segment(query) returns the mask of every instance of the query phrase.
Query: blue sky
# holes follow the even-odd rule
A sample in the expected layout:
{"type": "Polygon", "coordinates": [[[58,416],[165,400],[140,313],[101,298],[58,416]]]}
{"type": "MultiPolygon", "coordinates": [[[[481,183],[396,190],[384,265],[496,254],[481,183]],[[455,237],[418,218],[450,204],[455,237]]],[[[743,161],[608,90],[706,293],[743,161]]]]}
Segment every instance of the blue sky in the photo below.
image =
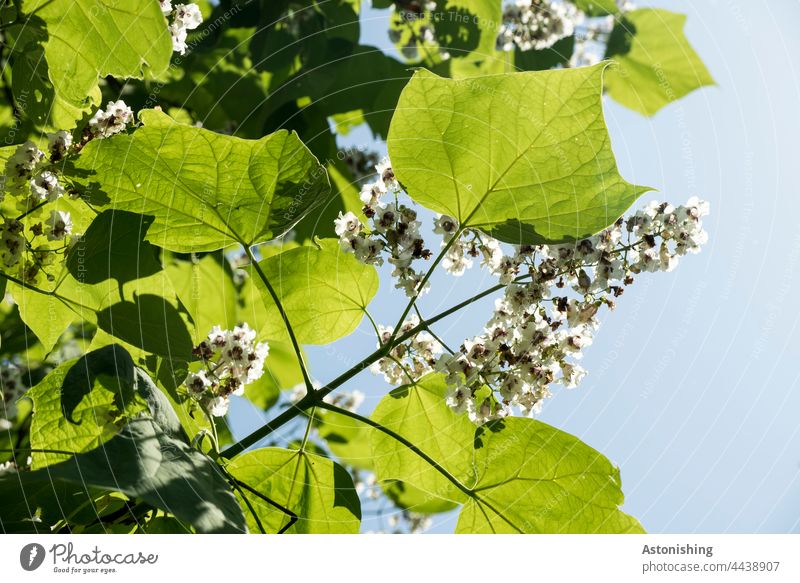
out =
{"type": "MultiPolygon", "coordinates": [[[[694,194],[711,202],[712,213],[705,223],[711,239],[702,254],[685,258],[675,272],[641,277],[603,319],[603,326],[582,362],[590,372],[580,389],[558,391],[539,418],[579,437],[620,465],[626,499],[625,510],[638,518],[649,532],[800,532],[800,355],[796,288],[800,277],[800,232],[795,225],[800,212],[797,184],[800,84],[794,59],[800,56],[800,3],[791,0],[763,1],[716,0],[709,2],[647,2],[641,6],[657,6],[688,14],[686,34],[717,82],[646,118],[607,100],[604,108],[621,174],[630,181],[655,187],[659,192],[643,196],[642,204],[655,198],[681,204],[694,194]]],[[[352,335],[330,347],[309,349],[314,376],[327,381],[374,348],[374,335],[366,323],[352,335]]],[[[434,292],[421,303],[424,313],[431,313],[491,284],[490,276],[475,270],[460,280],[441,275],[434,279],[434,292]]],[[[491,306],[485,303],[446,321],[437,332],[455,342],[479,332],[491,306]]],[[[366,11],[362,24],[362,42],[387,47],[385,12],[366,11]]],[[[398,297],[386,281],[370,310],[381,322],[393,323],[398,314],[398,297]]],[[[386,388],[381,379],[366,372],[346,385],[370,395],[361,412],[369,412],[386,388]]],[[[233,409],[233,429],[238,437],[260,424],[262,415],[240,402],[233,409]]],[[[455,514],[436,516],[433,532],[452,532],[455,514]]],[[[357,131],[349,140],[384,149],[357,131]]]]}

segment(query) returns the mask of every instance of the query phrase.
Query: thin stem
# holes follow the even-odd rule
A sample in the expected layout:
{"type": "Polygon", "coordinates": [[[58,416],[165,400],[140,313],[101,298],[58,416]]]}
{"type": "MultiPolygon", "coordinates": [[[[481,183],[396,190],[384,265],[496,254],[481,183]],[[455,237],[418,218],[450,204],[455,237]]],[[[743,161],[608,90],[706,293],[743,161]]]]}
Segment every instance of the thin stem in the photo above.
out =
{"type": "Polygon", "coordinates": [[[373,420],[346,409],[327,403],[322,402],[319,407],[350,417],[388,435],[412,451],[424,460],[461,491],[468,496],[473,497],[474,493],[451,474],[435,460],[422,451],[414,444],[401,435],[373,420]]]}
{"type": "MultiPolygon", "coordinates": [[[[426,331],[443,347],[451,354],[455,354],[455,351],[450,348],[434,331],[430,326],[426,326],[426,331]]],[[[417,315],[421,322],[426,321],[419,309],[415,304],[414,309],[417,315]]]]}
{"type": "Polygon", "coordinates": [[[277,534],[282,534],[288,530],[298,519],[298,515],[287,508],[276,502],[265,495],[259,492],[244,482],[243,482],[233,477],[231,478],[240,486],[263,500],[272,506],[278,509],[286,515],[289,516],[289,522],[280,529],[277,534]]]}
{"type": "Polygon", "coordinates": [[[312,427],[316,412],[316,406],[312,408],[311,413],[308,417],[308,421],[301,444],[300,450],[304,451],[310,434],[311,427],[312,427]]]}
{"type": "Polygon", "coordinates": [[[30,214],[41,208],[50,202],[48,199],[44,201],[39,203],[31,207],[23,213],[16,217],[16,222],[21,220],[30,214]]]}
{"type": "Polygon", "coordinates": [[[246,253],[253,267],[269,293],[273,300],[285,325],[292,345],[299,363],[306,387],[309,394],[314,392],[314,388],[300,347],[288,317],[276,292],[269,281],[255,257],[250,247],[243,244],[246,253]]]}

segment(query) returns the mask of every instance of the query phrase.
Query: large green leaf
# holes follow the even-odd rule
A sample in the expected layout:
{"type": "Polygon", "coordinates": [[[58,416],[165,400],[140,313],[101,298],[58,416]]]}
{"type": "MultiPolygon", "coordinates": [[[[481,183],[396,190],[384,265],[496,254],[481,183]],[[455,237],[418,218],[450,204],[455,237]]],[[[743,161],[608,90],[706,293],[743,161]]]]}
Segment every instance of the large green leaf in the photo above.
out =
{"type": "Polygon", "coordinates": [[[482,229],[505,241],[538,243],[576,239],[598,232],[616,220],[646,188],[631,185],[619,175],[602,111],[601,94],[604,63],[593,67],[487,76],[461,80],[444,79],[424,70],[417,71],[403,92],[391,124],[388,147],[396,175],[414,200],[436,211],[456,217],[464,225],[482,229]]]}
{"type": "Polygon", "coordinates": [[[714,81],[703,62],[688,42],[683,31],[687,16],[665,10],[648,8],[630,11],[616,24],[610,39],[606,56],[614,60],[618,65],[609,69],[606,79],[607,90],[614,99],[627,107],[646,115],[653,115],[664,106],[704,86],[713,85],[714,81]]]}
{"type": "Polygon", "coordinates": [[[94,141],[86,147],[76,165],[87,174],[88,189],[93,197],[102,198],[101,190],[116,208],[152,216],[154,221],[147,234],[147,240],[163,248],[181,252],[217,250],[238,242],[250,244],[267,240],[285,233],[307,212],[320,202],[329,189],[328,180],[324,169],[294,133],[279,131],[258,140],[245,140],[178,123],[164,113],[147,109],[139,114],[144,125],[132,134],[94,141]]]}
{"type": "Polygon", "coordinates": [[[573,436],[531,419],[509,418],[477,429],[465,416],[453,413],[444,402],[446,383],[441,375],[428,375],[414,386],[402,387],[385,396],[372,416],[374,420],[413,443],[461,485],[457,487],[427,461],[390,436],[378,431],[371,432],[377,479],[384,481],[399,480],[434,497],[464,504],[459,517],[457,532],[506,532],[529,533],[560,532],[643,532],[639,523],[619,509],[623,502],[618,469],[599,453],[573,436]]]}
{"type": "MultiPolygon", "coordinates": [[[[30,444],[36,450],[58,450],[76,453],[95,449],[115,435],[130,417],[147,410],[146,405],[136,391],[136,378],[133,362],[129,354],[117,346],[109,346],[59,365],[25,395],[33,401],[33,413],[30,431],[30,444]]],[[[37,469],[69,458],[71,456],[43,451],[33,451],[32,456],[32,467],[37,469]]]]}
{"type": "Polygon", "coordinates": [[[0,521],[31,519],[43,505],[53,516],[56,506],[72,508],[88,499],[87,488],[118,491],[171,513],[181,520],[191,523],[199,532],[214,533],[244,532],[246,528],[243,514],[225,479],[213,461],[181,440],[172,436],[150,418],[133,419],[119,434],[98,448],[72,457],[66,461],[32,472],[0,474],[0,489],[4,502],[0,507],[0,521]]]}
{"type": "MultiPolygon", "coordinates": [[[[379,280],[375,268],[361,263],[352,255],[341,250],[336,240],[325,239],[319,241],[320,248],[311,245],[294,248],[261,261],[260,265],[279,298],[300,343],[311,344],[327,344],[354,331],[363,318],[365,309],[378,290],[379,280]]],[[[270,296],[259,279],[254,276],[254,281],[262,290],[263,300],[268,313],[261,335],[266,338],[278,338],[285,337],[284,325],[270,296]]]]}
{"type": "MultiPolygon", "coordinates": [[[[300,450],[295,451],[277,448],[265,448],[249,452],[235,458],[226,468],[234,477],[297,515],[298,519],[286,532],[293,533],[358,533],[361,515],[360,503],[350,476],[344,468],[329,459],[300,450]]],[[[267,532],[277,532],[288,524],[290,517],[274,506],[250,493],[245,492],[267,532]]],[[[257,526],[251,515],[247,514],[248,525],[251,531],[257,532],[257,526]]]]}
{"type": "Polygon", "coordinates": [[[137,78],[162,76],[167,69],[172,53],[172,46],[166,20],[154,0],[73,0],[67,4],[50,0],[24,0],[21,4],[23,13],[20,25],[11,29],[15,39],[15,57],[13,75],[16,96],[28,95],[23,105],[27,114],[39,124],[64,129],[72,128],[80,117],[100,100],[98,79],[108,75],[137,78]],[[28,85],[28,91],[23,94],[19,92],[23,79],[28,85]]]}
{"type": "Polygon", "coordinates": [[[502,422],[485,426],[475,434],[475,466],[477,470],[477,481],[471,489],[476,495],[468,499],[459,516],[456,533],[640,533],[644,531],[637,520],[619,510],[624,500],[618,468],[612,465],[604,456],[575,437],[538,421],[518,418],[508,418],[502,422]]]}
{"type": "MultiPolygon", "coordinates": [[[[441,462],[446,460],[446,466],[462,484],[469,485],[476,479],[472,463],[473,454],[472,439],[476,427],[465,416],[456,414],[444,404],[446,385],[443,376],[436,374],[424,377],[414,386],[406,386],[395,389],[382,399],[372,415],[372,419],[404,437],[433,459],[441,462]]],[[[466,495],[423,459],[395,439],[379,431],[372,431],[371,436],[375,472],[379,480],[401,480],[412,485],[433,497],[464,503],[466,495]]]]}

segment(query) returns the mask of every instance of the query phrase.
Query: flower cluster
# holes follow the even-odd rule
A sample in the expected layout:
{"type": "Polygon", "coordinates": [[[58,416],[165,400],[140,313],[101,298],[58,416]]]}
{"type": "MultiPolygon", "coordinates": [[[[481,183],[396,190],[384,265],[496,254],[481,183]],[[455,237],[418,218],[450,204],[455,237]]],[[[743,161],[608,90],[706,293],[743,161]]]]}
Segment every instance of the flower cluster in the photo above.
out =
{"type": "Polygon", "coordinates": [[[709,213],[709,204],[694,197],[684,206],[674,207],[667,203],[652,203],[626,220],[621,219],[601,233],[574,243],[517,247],[513,255],[503,255],[488,263],[491,270],[507,285],[504,296],[496,301],[494,312],[481,334],[464,342],[456,354],[440,356],[435,368],[446,374],[449,390],[446,403],[457,412],[466,412],[477,425],[512,414],[515,409],[526,415],[539,411],[543,400],[551,395],[550,388],[555,383],[571,388],[576,386],[587,373],[577,362],[599,328],[598,312],[604,306],[614,309],[615,301],[634,280],[634,276],[643,272],[670,271],[676,267],[680,257],[688,253],[697,253],[708,238],[702,227],[702,218],[709,213]]]}
{"type": "MultiPolygon", "coordinates": [[[[72,241],[67,240],[73,233],[73,222],[69,212],[61,210],[51,210],[49,215],[42,216],[41,207],[48,203],[53,203],[65,195],[77,196],[77,191],[69,186],[69,181],[60,173],[61,163],[66,158],[77,153],[91,140],[107,138],[124,130],[133,120],[133,111],[121,100],[108,103],[106,109],[98,109],[89,120],[82,133],[80,141],[74,144],[71,132],[62,130],[49,134],[46,152],[41,150],[34,142],[28,141],[18,146],[6,162],[0,181],[0,203],[8,195],[13,197],[21,214],[18,218],[3,217],[0,226],[0,260],[6,268],[17,267],[19,277],[28,283],[35,284],[40,273],[55,261],[56,255],[63,253],[72,241]],[[54,247],[52,242],[63,242],[62,246],[54,247]]],[[[48,280],[53,278],[52,274],[47,274],[48,280]]]]}
{"type": "MultiPolygon", "coordinates": [[[[396,385],[413,382],[417,379],[432,371],[438,357],[442,352],[442,345],[429,332],[422,330],[406,341],[393,347],[387,356],[382,358],[373,364],[369,369],[376,374],[382,374],[387,382],[396,385]]],[[[392,327],[379,326],[379,348],[391,341],[394,331],[392,327]]],[[[418,326],[420,322],[418,316],[412,316],[404,322],[399,331],[399,335],[405,334],[418,326]]]]}
{"type": "Polygon", "coordinates": [[[12,363],[8,362],[3,362],[0,366],[0,430],[5,431],[12,427],[17,414],[17,408],[16,401],[24,394],[27,389],[23,381],[23,372],[19,367],[12,363]]]}
{"type": "Polygon", "coordinates": [[[172,40],[174,51],[184,56],[188,47],[186,42],[188,31],[196,29],[204,21],[198,5],[193,3],[189,4],[177,4],[173,9],[172,0],[159,0],[160,5],[162,12],[165,16],[171,15],[172,21],[168,27],[172,40]]]}
{"type": "Polygon", "coordinates": [[[514,4],[507,6],[503,13],[503,21],[499,31],[496,43],[498,50],[511,51],[517,47],[522,51],[547,49],[561,39],[572,35],[576,24],[582,15],[573,4],[559,0],[517,0],[514,4]]]}
{"type": "Polygon", "coordinates": [[[259,379],[264,371],[264,363],[269,351],[269,345],[263,342],[255,343],[256,332],[245,323],[231,330],[223,330],[218,326],[213,327],[207,338],[193,349],[193,355],[202,361],[203,368],[189,374],[184,382],[192,398],[200,403],[210,415],[217,417],[224,416],[228,411],[230,395],[243,395],[245,385],[259,379]]]}
{"type": "Polygon", "coordinates": [[[124,131],[133,120],[133,111],[124,101],[120,100],[115,102],[109,101],[105,110],[99,108],[89,121],[87,131],[89,139],[99,138],[100,139],[107,138],[124,131]]]}
{"type": "Polygon", "coordinates": [[[402,189],[396,179],[389,160],[384,158],[376,167],[378,179],[363,186],[359,197],[364,204],[363,212],[370,222],[368,230],[354,212],[340,213],[335,222],[335,230],[343,250],[354,254],[360,262],[381,266],[384,261],[383,254],[387,254],[389,263],[395,267],[391,275],[397,279],[396,287],[402,289],[410,297],[425,291],[420,289],[423,275],[412,267],[414,260],[431,258],[431,252],[426,248],[419,229],[421,225],[415,210],[398,202],[398,195],[402,189]],[[394,197],[394,202],[382,202],[387,195],[394,197]]]}

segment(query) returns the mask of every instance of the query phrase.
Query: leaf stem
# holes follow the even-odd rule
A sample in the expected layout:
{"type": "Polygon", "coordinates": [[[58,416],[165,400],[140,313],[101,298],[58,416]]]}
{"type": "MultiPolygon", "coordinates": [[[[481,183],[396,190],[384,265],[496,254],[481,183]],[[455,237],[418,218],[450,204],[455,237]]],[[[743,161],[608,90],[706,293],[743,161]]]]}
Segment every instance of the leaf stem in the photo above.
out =
{"type": "Polygon", "coordinates": [[[243,244],[246,253],[253,267],[272,298],[286,327],[289,337],[300,366],[307,392],[310,394],[314,392],[314,388],[300,347],[291,324],[278,295],[266,276],[254,255],[250,246],[243,244]]]}
{"type": "Polygon", "coordinates": [[[350,417],[386,434],[405,446],[412,451],[430,465],[468,497],[473,497],[474,493],[456,478],[435,460],[429,456],[414,444],[401,435],[373,420],[346,409],[338,407],[328,403],[324,402],[319,404],[319,407],[350,417]]]}

